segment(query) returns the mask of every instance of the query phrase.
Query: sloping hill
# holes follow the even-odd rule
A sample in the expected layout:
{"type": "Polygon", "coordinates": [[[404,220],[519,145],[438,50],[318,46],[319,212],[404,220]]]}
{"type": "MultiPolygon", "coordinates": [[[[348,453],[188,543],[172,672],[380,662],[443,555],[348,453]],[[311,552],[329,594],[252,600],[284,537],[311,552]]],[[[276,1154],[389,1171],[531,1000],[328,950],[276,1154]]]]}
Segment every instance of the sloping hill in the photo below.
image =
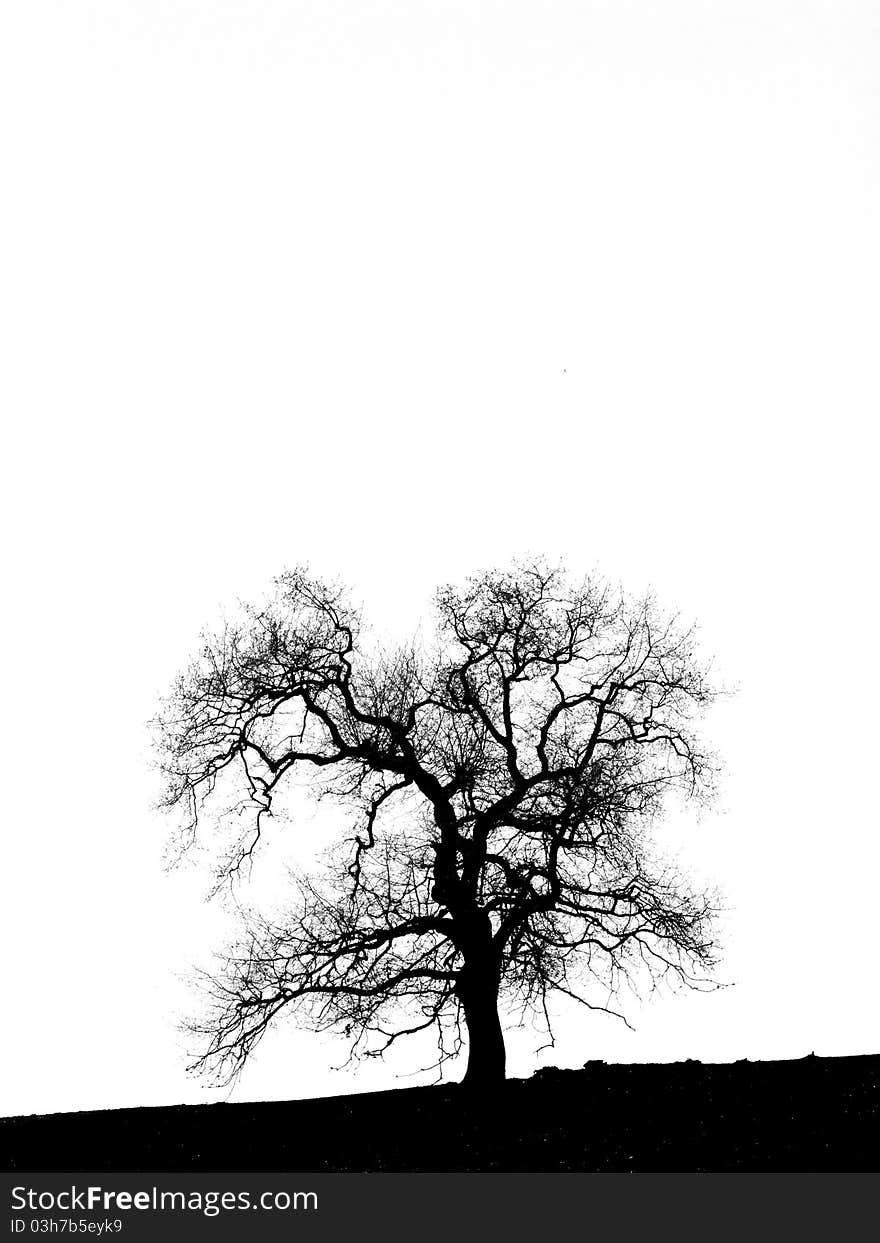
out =
{"type": "Polygon", "coordinates": [[[167,1107],[0,1119],[0,1165],[4,1170],[51,1171],[291,1171],[880,1171],[880,1055],[712,1065],[692,1062],[657,1065],[610,1065],[589,1062],[581,1071],[542,1070],[529,1080],[511,1080],[493,1097],[476,1101],[455,1085],[291,1102],[167,1107]]]}

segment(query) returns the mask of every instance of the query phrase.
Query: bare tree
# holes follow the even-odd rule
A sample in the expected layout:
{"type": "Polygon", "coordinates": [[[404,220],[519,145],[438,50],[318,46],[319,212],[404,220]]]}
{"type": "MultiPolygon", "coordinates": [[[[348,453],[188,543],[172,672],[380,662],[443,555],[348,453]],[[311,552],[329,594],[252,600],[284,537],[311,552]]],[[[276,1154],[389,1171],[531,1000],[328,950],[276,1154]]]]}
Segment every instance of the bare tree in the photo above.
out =
{"type": "Polygon", "coordinates": [[[202,653],[179,678],[158,719],[162,765],[169,781],[164,805],[181,813],[184,847],[203,833],[206,812],[233,806],[240,829],[218,868],[220,877],[234,877],[253,856],[286,779],[303,770],[356,812],[326,877],[299,876],[287,915],[271,919],[253,917],[211,981],[209,1011],[196,1027],[205,1041],[194,1067],[233,1077],[280,1012],[297,1009],[314,1029],[340,1028],[352,1038],[353,1052],[377,1056],[402,1036],[434,1027],[441,1063],[468,1042],[467,1084],[488,1086],[505,1078],[505,1047],[498,1003],[549,1019],[548,997],[555,992],[605,1010],[597,999],[643,971],[697,986],[714,963],[711,903],[651,861],[650,827],[672,789],[688,800],[708,793],[714,768],[698,740],[694,725],[714,694],[691,633],[660,612],[651,598],[634,601],[595,579],[574,585],[563,572],[538,561],[479,576],[437,593],[434,645],[366,652],[358,615],[341,589],[296,570],[280,576],[270,602],[206,639],[202,653]]]}

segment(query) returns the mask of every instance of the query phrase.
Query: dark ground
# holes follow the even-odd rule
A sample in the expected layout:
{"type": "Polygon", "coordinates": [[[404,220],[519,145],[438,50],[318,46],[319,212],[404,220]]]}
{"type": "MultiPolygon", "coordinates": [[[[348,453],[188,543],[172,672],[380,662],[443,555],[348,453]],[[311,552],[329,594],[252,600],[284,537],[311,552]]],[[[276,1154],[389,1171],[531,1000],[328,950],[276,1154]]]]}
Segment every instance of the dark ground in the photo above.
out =
{"type": "Polygon", "coordinates": [[[0,1169],[34,1172],[171,1171],[341,1172],[346,1171],[708,1171],[880,1171],[880,1055],[712,1065],[692,1062],[657,1065],[588,1064],[580,1071],[542,1070],[529,1080],[509,1080],[497,1097],[479,1104],[454,1085],[290,1102],[164,1107],[0,1119],[0,1169]]]}

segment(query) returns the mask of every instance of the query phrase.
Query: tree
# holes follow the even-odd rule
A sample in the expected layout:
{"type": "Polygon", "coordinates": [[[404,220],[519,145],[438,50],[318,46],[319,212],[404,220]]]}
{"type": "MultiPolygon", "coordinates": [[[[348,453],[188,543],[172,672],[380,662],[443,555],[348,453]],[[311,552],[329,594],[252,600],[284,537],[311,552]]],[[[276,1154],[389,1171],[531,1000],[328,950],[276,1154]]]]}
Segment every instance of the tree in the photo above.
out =
{"type": "Polygon", "coordinates": [[[466,1084],[491,1087],[505,1076],[505,1046],[498,1002],[543,1016],[553,1039],[548,999],[556,992],[603,1010],[590,986],[614,990],[641,971],[698,986],[714,963],[711,902],[651,860],[650,829],[673,789],[688,800],[710,792],[714,766],[698,739],[695,724],[715,694],[690,632],[660,612],[652,597],[635,601],[594,578],[575,585],[564,572],[537,560],[438,591],[433,645],[369,649],[356,611],[342,589],[297,570],[281,575],[267,604],[245,609],[242,620],[206,637],[202,653],[179,677],[158,718],[161,763],[168,780],[164,806],[180,812],[184,848],[201,838],[209,811],[232,811],[237,830],[218,867],[218,878],[235,878],[252,859],[286,782],[306,770],[321,790],[353,808],[356,820],[336,846],[327,873],[296,876],[289,910],[279,917],[248,916],[244,933],[209,979],[209,1013],[194,1026],[205,1042],[193,1067],[233,1078],[277,1015],[295,1009],[316,1029],[342,1028],[357,1054],[379,1055],[400,1037],[434,1027],[441,1063],[468,1042],[466,1084]]]}

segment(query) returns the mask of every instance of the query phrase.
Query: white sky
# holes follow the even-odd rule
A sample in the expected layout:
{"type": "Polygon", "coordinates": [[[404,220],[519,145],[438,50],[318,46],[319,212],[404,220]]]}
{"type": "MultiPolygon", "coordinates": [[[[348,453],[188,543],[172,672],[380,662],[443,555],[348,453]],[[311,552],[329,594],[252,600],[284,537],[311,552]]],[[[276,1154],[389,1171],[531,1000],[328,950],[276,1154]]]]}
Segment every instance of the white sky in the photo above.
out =
{"type": "MultiPolygon", "coordinates": [[[[878,1052],[876,883],[880,850],[873,782],[877,720],[875,510],[880,173],[880,9],[873,3],[765,0],[553,3],[164,0],[6,0],[0,19],[2,362],[5,664],[0,1114],[208,1099],[217,1096],[187,1078],[174,1019],[191,1004],[182,973],[224,935],[222,913],[205,904],[206,874],[161,870],[168,827],[153,811],[145,723],[204,625],[235,597],[257,595],[286,563],[346,577],[378,625],[404,632],[419,621],[436,583],[532,550],[604,572],[636,591],[652,582],[665,602],[700,620],[705,643],[740,696],[714,711],[710,733],[729,765],[722,809],[698,826],[668,826],[683,861],[727,893],[725,991],[629,1007],[635,1034],[603,1016],[567,1015],[548,1063],[878,1052]]],[[[269,1039],[233,1098],[284,1098],[404,1084],[408,1059],[333,1074],[343,1047],[288,1027],[269,1039]]],[[[512,1073],[531,1073],[538,1037],[512,1040],[512,1073]]]]}

